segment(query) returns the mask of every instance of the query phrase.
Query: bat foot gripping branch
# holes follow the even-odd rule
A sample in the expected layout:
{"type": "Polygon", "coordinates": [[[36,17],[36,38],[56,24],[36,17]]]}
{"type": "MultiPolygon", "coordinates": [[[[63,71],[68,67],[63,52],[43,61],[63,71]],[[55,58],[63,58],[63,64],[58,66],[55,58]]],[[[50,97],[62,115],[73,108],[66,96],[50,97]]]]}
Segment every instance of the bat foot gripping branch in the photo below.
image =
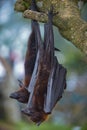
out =
{"type": "Polygon", "coordinates": [[[33,0],[31,1],[31,5],[29,9],[35,11],[39,11],[37,5],[36,6],[36,2],[37,1],[33,0]]]}

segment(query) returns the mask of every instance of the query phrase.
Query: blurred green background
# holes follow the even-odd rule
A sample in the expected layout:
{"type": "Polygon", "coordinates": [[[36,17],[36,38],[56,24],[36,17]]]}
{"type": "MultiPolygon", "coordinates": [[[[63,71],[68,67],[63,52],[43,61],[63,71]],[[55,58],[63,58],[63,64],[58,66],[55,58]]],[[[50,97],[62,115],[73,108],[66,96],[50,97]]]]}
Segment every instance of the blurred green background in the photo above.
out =
{"type": "MultiPolygon", "coordinates": [[[[31,31],[30,22],[30,20],[24,19],[22,16],[22,14],[14,11],[14,6],[15,0],[0,0],[0,130],[38,130],[36,129],[42,130],[46,130],[50,129],[55,130],[87,130],[87,57],[80,52],[72,43],[63,38],[56,27],[54,27],[55,45],[55,46],[61,50],[61,52],[56,52],[56,56],[57,56],[60,63],[64,65],[67,69],[67,88],[64,94],[63,93],[63,98],[58,102],[55,108],[47,121],[42,124],[38,127],[29,120],[26,116],[22,115],[20,109],[26,107],[22,104],[21,104],[14,100],[9,98],[10,93],[13,92],[18,89],[18,84],[17,79],[23,79],[24,75],[24,60],[27,44],[28,38],[31,31]]],[[[81,12],[81,16],[86,22],[87,20],[87,3],[85,3],[82,8],[81,12]]],[[[43,25],[41,22],[40,27],[42,36],[43,38],[44,30],[43,25]]]]}

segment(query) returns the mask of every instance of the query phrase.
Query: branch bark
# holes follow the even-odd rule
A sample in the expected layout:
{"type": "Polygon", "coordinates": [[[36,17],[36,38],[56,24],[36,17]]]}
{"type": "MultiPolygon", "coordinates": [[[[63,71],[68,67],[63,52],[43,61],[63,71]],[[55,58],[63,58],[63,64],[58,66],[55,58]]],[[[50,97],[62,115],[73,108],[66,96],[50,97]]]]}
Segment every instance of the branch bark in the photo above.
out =
{"type": "Polygon", "coordinates": [[[17,0],[16,4],[15,5],[15,10],[21,12],[23,12],[23,17],[37,20],[41,22],[46,22],[47,20],[47,14],[46,16],[47,11],[50,7],[50,5],[52,5],[54,6],[54,10],[55,12],[59,12],[54,18],[53,24],[58,27],[61,34],[64,38],[70,41],[79,49],[86,55],[87,55],[87,22],[85,22],[85,21],[81,19],[80,12],[78,8],[77,0],[41,0],[43,1],[35,0],[37,1],[38,9],[41,11],[39,12],[28,10],[28,8],[30,5],[31,1],[29,0],[17,0]],[[46,13],[43,13],[44,12],[46,13]]]}

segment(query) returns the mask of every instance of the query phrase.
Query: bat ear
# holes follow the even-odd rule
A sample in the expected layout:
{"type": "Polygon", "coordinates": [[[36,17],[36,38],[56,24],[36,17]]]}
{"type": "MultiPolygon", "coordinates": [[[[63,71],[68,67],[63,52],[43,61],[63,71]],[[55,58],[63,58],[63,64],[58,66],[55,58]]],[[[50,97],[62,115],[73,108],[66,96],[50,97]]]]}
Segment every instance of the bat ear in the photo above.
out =
{"type": "Polygon", "coordinates": [[[14,99],[18,99],[19,97],[18,93],[14,92],[15,93],[11,93],[9,97],[14,99]]]}
{"type": "Polygon", "coordinates": [[[18,79],[20,89],[21,88],[24,86],[21,80],[18,79]]]}
{"type": "Polygon", "coordinates": [[[25,87],[22,81],[18,79],[20,89],[21,88],[26,88],[24,89],[28,90],[26,86],[25,87]]]}

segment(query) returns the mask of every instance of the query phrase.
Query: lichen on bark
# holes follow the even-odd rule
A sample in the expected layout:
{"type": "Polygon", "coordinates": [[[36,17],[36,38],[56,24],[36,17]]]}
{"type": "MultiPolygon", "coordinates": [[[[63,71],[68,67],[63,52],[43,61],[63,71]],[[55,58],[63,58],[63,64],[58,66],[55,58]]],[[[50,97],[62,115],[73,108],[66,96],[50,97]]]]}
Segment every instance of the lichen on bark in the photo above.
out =
{"type": "Polygon", "coordinates": [[[48,10],[52,4],[54,7],[54,12],[60,12],[54,17],[53,24],[58,27],[60,32],[62,36],[70,41],[79,49],[85,54],[87,55],[87,22],[85,22],[85,21],[81,19],[80,14],[79,8],[78,7],[77,0],[36,0],[38,8],[40,12],[34,11],[29,10],[28,7],[30,6],[31,2],[31,0],[17,0],[15,4],[15,10],[23,13],[23,17],[33,19],[35,19],[41,22],[46,22],[47,20],[47,15],[46,15],[48,10]]]}

